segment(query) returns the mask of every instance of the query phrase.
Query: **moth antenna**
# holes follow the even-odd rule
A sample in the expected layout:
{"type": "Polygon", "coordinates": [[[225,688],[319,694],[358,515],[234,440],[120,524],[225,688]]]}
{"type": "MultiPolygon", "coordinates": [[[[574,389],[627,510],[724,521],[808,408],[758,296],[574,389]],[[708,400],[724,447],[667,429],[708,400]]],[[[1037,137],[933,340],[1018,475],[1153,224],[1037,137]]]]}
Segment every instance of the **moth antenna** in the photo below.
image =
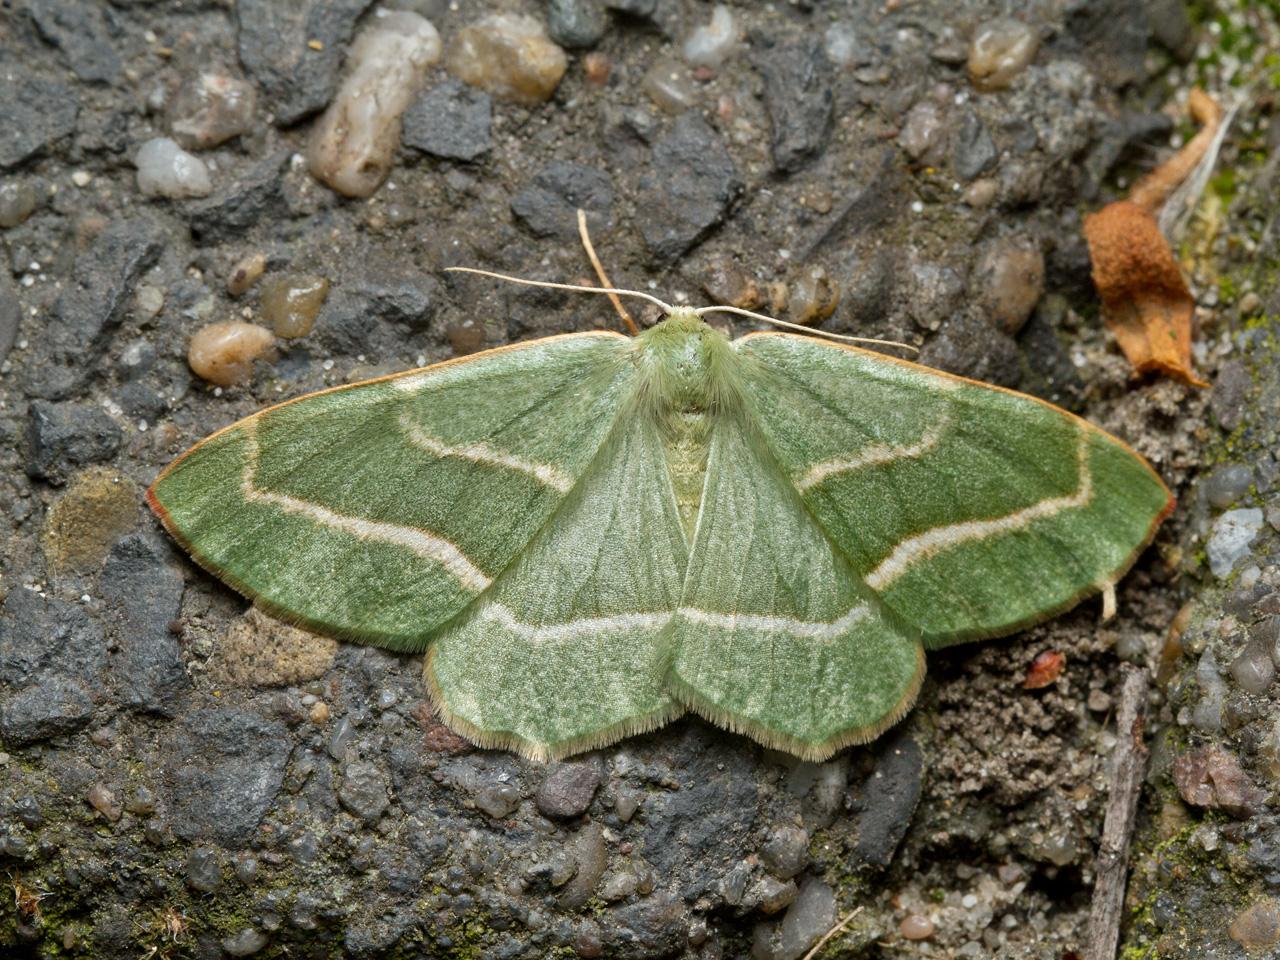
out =
{"type": "Polygon", "coordinates": [[[807,327],[803,325],[777,319],[770,316],[731,306],[707,306],[692,311],[699,316],[715,312],[729,313],[751,318],[784,328],[794,330],[808,334],[845,342],[869,344],[894,347],[919,354],[919,348],[897,341],[844,335],[807,327]]]}
{"type": "MultiPolygon", "coordinates": [[[[586,218],[586,211],[579,207],[576,212],[579,233],[582,243],[590,261],[603,288],[613,289],[613,285],[597,256],[590,238],[586,218]]],[[[640,331],[629,313],[625,308],[616,294],[608,293],[609,298],[629,332],[633,336],[638,336],[640,331]]]]}
{"type": "Polygon", "coordinates": [[[538,281],[490,271],[465,267],[447,267],[444,271],[473,274],[523,285],[574,292],[636,297],[644,299],[656,305],[668,315],[676,311],[673,306],[652,295],[639,291],[626,289],[594,287],[545,281],[538,281]]]}

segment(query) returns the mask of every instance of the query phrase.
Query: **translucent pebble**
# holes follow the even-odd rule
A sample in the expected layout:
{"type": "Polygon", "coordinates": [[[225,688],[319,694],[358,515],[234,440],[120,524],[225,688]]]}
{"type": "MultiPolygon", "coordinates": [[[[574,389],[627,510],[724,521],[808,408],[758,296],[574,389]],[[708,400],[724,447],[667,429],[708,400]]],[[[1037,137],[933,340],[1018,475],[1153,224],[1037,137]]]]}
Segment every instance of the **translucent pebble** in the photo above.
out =
{"type": "Polygon", "coordinates": [[[375,192],[390,172],[401,133],[400,117],[419,91],[427,70],[440,59],[441,41],[432,23],[409,11],[378,11],[370,24],[357,36],[346,59],[346,76],[333,102],[312,130],[307,147],[307,165],[314,176],[343,195],[365,198],[375,192]]]}
{"type": "Polygon", "coordinates": [[[685,65],[673,59],[664,57],[657,60],[643,78],[641,86],[659,108],[668,113],[675,114],[681,113],[690,108],[694,103],[696,92],[685,65]]]}
{"type": "Polygon", "coordinates": [[[35,210],[39,203],[39,196],[34,186],[29,182],[21,180],[11,180],[0,184],[0,228],[12,228],[24,222],[35,210]]]}
{"type": "Polygon", "coordinates": [[[1259,952],[1275,946],[1280,940],[1280,904],[1270,898],[1263,898],[1242,911],[1233,919],[1228,928],[1228,935],[1248,952],[1259,952]]]}
{"type": "Polygon", "coordinates": [[[184,148],[197,150],[210,148],[252,130],[256,106],[256,90],[252,84],[223,70],[209,69],[187,77],[167,104],[167,118],[173,138],[184,148]]]}
{"type": "Polygon", "coordinates": [[[120,820],[122,815],[122,810],[112,791],[102,784],[95,784],[88,790],[87,799],[89,804],[107,820],[113,822],[120,820]]]}
{"type": "Polygon", "coordinates": [[[226,287],[229,294],[234,297],[240,296],[254,285],[264,272],[266,264],[266,256],[261,253],[255,253],[245,257],[238,261],[227,278],[226,287]]]}
{"type": "Polygon", "coordinates": [[[1275,675],[1275,667],[1269,650],[1260,644],[1251,641],[1232,663],[1229,669],[1233,678],[1242,689],[1251,694],[1261,694],[1266,691],[1275,675]]]}
{"type": "Polygon", "coordinates": [[[251,377],[253,360],[266,354],[272,347],[274,338],[271,332],[263,327],[238,321],[228,321],[210,324],[198,330],[192,338],[188,352],[188,363],[192,370],[204,380],[224,387],[247,381],[251,377]]]}
{"type": "Polygon", "coordinates": [[[830,25],[825,32],[823,39],[824,52],[829,60],[838,67],[845,68],[863,62],[865,58],[865,51],[857,36],[855,29],[847,23],[838,22],[830,25]]]}
{"type": "Polygon", "coordinates": [[[1213,470],[1204,484],[1205,497],[1211,505],[1217,508],[1229,507],[1237,500],[1248,492],[1254,481],[1253,470],[1244,464],[1224,464],[1213,470]]]}
{"type": "Polygon", "coordinates": [[[683,54],[686,61],[695,66],[719,67],[730,55],[737,42],[738,27],[729,8],[718,3],[713,9],[710,20],[707,24],[696,27],[686,39],[683,45],[683,54]]]}
{"type": "Polygon", "coordinates": [[[195,156],[185,151],[173,139],[162,137],[147,141],[139,149],[135,159],[138,187],[144,195],[176,199],[208,196],[212,191],[212,185],[206,165],[195,156]]]}
{"type": "Polygon", "coordinates": [[[264,285],[261,302],[263,319],[268,322],[276,335],[283,338],[299,338],[309,333],[329,291],[329,280],[318,276],[294,275],[273,279],[264,285]]]}
{"type": "Polygon", "coordinates": [[[806,271],[790,288],[789,297],[789,310],[791,319],[795,322],[805,324],[819,321],[832,315],[840,301],[840,289],[838,284],[822,266],[815,266],[806,271]]]}
{"type": "Polygon", "coordinates": [[[1006,88],[1030,63],[1038,49],[1039,39],[1037,32],[1027,24],[1008,18],[1000,18],[978,25],[971,41],[968,60],[968,72],[973,85],[981,90],[990,91],[1006,88]]]}
{"type": "Polygon", "coordinates": [[[1192,724],[1204,733],[1219,733],[1222,729],[1222,708],[1227,689],[1226,685],[1219,675],[1217,663],[1211,648],[1206,648],[1198,661],[1195,676],[1200,692],[1200,697],[1192,712],[1192,724]]]}
{"type": "Polygon", "coordinates": [[[1045,260],[1035,241],[1025,236],[1010,235],[996,240],[986,249],[977,269],[980,300],[988,321],[1013,336],[1024,326],[1044,290],[1045,260]]]}
{"type": "Polygon", "coordinates": [[[904,939],[915,941],[926,939],[932,936],[935,930],[933,922],[926,916],[918,914],[910,914],[899,923],[899,932],[904,939]]]}
{"type": "Polygon", "coordinates": [[[945,146],[943,134],[945,125],[942,110],[933,100],[925,99],[915,104],[908,112],[897,135],[898,143],[908,155],[917,160],[925,159],[928,153],[928,162],[937,162],[945,146]]]}
{"type": "Polygon", "coordinates": [[[544,102],[551,97],[567,68],[567,58],[563,50],[552,41],[539,21],[527,15],[493,14],[463,28],[453,40],[447,58],[448,69],[466,83],[486,90],[496,96],[528,105],[544,102]]]}

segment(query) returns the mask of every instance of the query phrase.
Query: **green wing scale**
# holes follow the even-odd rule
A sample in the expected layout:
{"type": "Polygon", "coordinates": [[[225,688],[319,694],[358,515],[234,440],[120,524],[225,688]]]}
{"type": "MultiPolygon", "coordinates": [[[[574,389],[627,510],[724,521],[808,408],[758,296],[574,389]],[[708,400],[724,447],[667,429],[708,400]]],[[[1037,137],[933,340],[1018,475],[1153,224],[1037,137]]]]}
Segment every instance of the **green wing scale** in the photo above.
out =
{"type": "Polygon", "coordinates": [[[1173,505],[1169,493],[1145,461],[1098,428],[1039,400],[873,354],[791,334],[755,334],[731,343],[686,309],[633,339],[602,332],[548,338],[289,401],[234,424],[189,450],[159,477],[147,498],[170,532],[211,572],[279,617],[337,637],[425,655],[426,685],[446,722],[475,741],[543,758],[562,756],[658,726],[687,709],[768,745],[814,760],[875,736],[911,708],[924,674],[923,648],[1006,634],[1065,609],[1124,574],[1173,505]]]}

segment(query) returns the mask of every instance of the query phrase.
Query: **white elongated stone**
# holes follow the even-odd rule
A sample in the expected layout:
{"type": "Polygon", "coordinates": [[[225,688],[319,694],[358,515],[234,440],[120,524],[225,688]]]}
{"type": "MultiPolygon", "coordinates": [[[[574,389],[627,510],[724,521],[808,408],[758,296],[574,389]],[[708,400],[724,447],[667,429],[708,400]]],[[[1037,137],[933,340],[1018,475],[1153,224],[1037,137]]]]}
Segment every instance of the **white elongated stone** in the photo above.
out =
{"type": "Polygon", "coordinates": [[[707,24],[696,27],[686,39],[683,45],[684,59],[693,66],[718,67],[728,58],[737,42],[738,26],[729,8],[720,3],[713,8],[710,20],[707,24]]]}
{"type": "Polygon", "coordinates": [[[135,158],[138,187],[143,194],[149,196],[161,196],[172,199],[208,196],[212,191],[212,183],[206,166],[200,159],[185,151],[173,139],[162,137],[147,141],[140,148],[135,158]]]}
{"type": "Polygon", "coordinates": [[[313,175],[338,192],[351,197],[366,197],[375,192],[389,174],[400,135],[400,116],[417,94],[428,69],[441,58],[441,42],[435,27],[423,17],[407,11],[380,12],[357,37],[346,60],[346,76],[333,102],[312,130],[307,151],[308,166],[313,175]]]}

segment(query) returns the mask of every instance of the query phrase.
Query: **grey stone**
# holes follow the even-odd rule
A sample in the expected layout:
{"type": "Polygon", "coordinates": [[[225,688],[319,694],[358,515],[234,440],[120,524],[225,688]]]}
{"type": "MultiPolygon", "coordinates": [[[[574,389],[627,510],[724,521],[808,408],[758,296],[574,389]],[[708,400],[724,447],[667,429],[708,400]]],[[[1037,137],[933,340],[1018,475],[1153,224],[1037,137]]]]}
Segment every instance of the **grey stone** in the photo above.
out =
{"type": "Polygon", "coordinates": [[[938,335],[927,343],[921,354],[920,362],[954,374],[1010,387],[1017,383],[1020,375],[1019,352],[1013,339],[966,311],[957,313],[944,323],[938,335]]]}
{"type": "Polygon", "coordinates": [[[81,81],[111,83],[118,78],[122,70],[122,61],[112,44],[112,36],[122,34],[125,27],[111,6],[83,0],[30,0],[27,9],[43,38],[62,51],[72,70],[81,81]]]}
{"type": "Polygon", "coordinates": [[[662,891],[633,903],[611,908],[604,916],[606,942],[622,955],[637,960],[654,959],[683,955],[686,945],[686,935],[690,920],[688,913],[681,901],[670,893],[662,891]]]}
{"type": "Polygon", "coordinates": [[[95,687],[107,656],[102,626],[79,606],[51,597],[43,597],[31,590],[12,588],[0,609],[0,682],[21,686],[48,676],[70,677],[95,687]]]}
{"type": "Polygon", "coordinates": [[[477,807],[493,819],[502,819],[508,817],[518,809],[521,798],[519,789],[513,784],[499,782],[484,785],[477,789],[473,798],[477,807]]]}
{"type": "Polygon", "coordinates": [[[604,872],[607,862],[607,852],[601,826],[595,823],[586,823],[570,840],[566,846],[569,856],[576,869],[573,875],[563,886],[558,896],[558,904],[564,909],[572,911],[579,909],[591,898],[604,872]]]}
{"type": "Polygon", "coordinates": [[[530,184],[511,200],[511,210],[538,237],[556,237],[571,239],[577,236],[576,209],[586,210],[589,229],[596,235],[606,232],[612,226],[613,187],[608,174],[601,170],[575,163],[554,161],[536,173],[530,184]]]}
{"type": "Polygon", "coordinates": [[[0,701],[0,740],[12,747],[23,746],[76,731],[88,723],[93,713],[93,702],[89,691],[78,681],[54,674],[22,689],[4,701],[0,701]]]}
{"type": "Polygon", "coordinates": [[[453,78],[448,78],[422,94],[402,115],[401,140],[405,145],[441,158],[473,161],[491,150],[492,99],[488,94],[453,78]]]}
{"type": "Polygon", "coordinates": [[[200,846],[193,848],[187,853],[186,878],[188,885],[198,892],[210,893],[218,889],[222,882],[222,856],[220,851],[215,848],[200,846]]]}
{"type": "Polygon", "coordinates": [[[834,891],[821,880],[809,876],[802,884],[798,895],[780,922],[758,924],[755,931],[752,952],[753,960],[799,960],[835,922],[836,907],[834,891]]]}
{"type": "Polygon", "coordinates": [[[388,793],[389,779],[386,771],[376,764],[367,761],[357,760],[346,764],[343,770],[341,786],[338,791],[338,799],[342,806],[356,816],[369,823],[375,822],[389,805],[388,793]]]}
{"type": "Polygon", "coordinates": [[[271,0],[240,0],[235,7],[238,32],[238,50],[241,63],[259,85],[265,107],[271,111],[281,126],[290,126],[323,109],[335,92],[344,55],[349,47],[356,21],[371,4],[371,0],[300,0],[286,4],[271,0]]]}
{"type": "Polygon", "coordinates": [[[137,279],[157,261],[166,240],[157,226],[143,218],[113,221],[75,261],[69,282],[52,307],[52,313],[27,376],[27,390],[33,396],[55,400],[66,399],[83,389],[90,379],[111,335],[129,307],[137,279]]]}
{"type": "Polygon", "coordinates": [[[913,737],[899,730],[881,742],[874,771],[859,790],[856,853],[866,863],[883,867],[889,864],[898,845],[904,836],[920,797],[922,786],[923,758],[919,747],[913,737]]]}
{"type": "Polygon", "coordinates": [[[184,582],[180,570],[170,559],[168,549],[146,535],[134,534],[119,540],[111,550],[100,577],[99,592],[109,608],[107,627],[115,634],[117,651],[112,664],[122,702],[133,708],[170,716],[178,711],[178,698],[190,685],[178,641],[169,627],[180,613],[184,582]]]}
{"type": "Polygon", "coordinates": [[[742,187],[736,167],[721,137],[696,112],[689,112],[677,119],[671,131],[655,144],[647,174],[641,179],[637,215],[642,235],[653,259],[659,266],[669,266],[695,245],[722,221],[742,187]]]}
{"type": "Polygon", "coordinates": [[[290,152],[286,150],[276,153],[253,165],[241,176],[209,197],[192,203],[186,208],[190,230],[197,239],[211,244],[237,239],[257,223],[277,218],[284,210],[282,183],[290,152]]]}
{"type": "Polygon", "coordinates": [[[36,400],[29,407],[28,435],[29,457],[26,470],[30,476],[62,485],[78,467],[111,459],[119,449],[123,439],[122,430],[108,414],[98,407],[71,403],[53,403],[36,400]]]}
{"type": "Polygon", "coordinates": [[[827,58],[820,40],[815,37],[796,42],[779,44],[759,54],[758,67],[764,79],[764,100],[772,125],[772,157],[775,171],[793,172],[823,151],[829,139],[832,123],[834,98],[831,81],[834,70],[827,58]]]}
{"type": "Polygon", "coordinates": [[[809,834],[803,828],[788,824],[782,824],[773,829],[760,852],[761,863],[778,878],[785,880],[797,875],[809,863],[809,834]]]}
{"type": "Polygon", "coordinates": [[[242,957],[254,955],[264,949],[269,942],[268,937],[260,930],[254,927],[247,927],[224,939],[221,944],[224,951],[232,957],[242,957]]]}
{"type": "Polygon", "coordinates": [[[255,713],[232,706],[208,705],[186,716],[171,728],[167,750],[169,801],[174,833],[189,840],[211,840],[231,847],[247,844],[280,788],[290,750],[286,726],[279,721],[265,719],[255,713]]]}
{"type": "Polygon", "coordinates": [[[965,182],[973,180],[993,166],[997,158],[997,149],[988,129],[976,113],[970,110],[963,112],[951,139],[951,163],[953,171],[957,178],[965,182]]]}
{"type": "Polygon", "coordinates": [[[1227,432],[1234,431],[1241,423],[1246,411],[1246,402],[1252,383],[1247,366],[1239,359],[1228,359],[1222,365],[1214,381],[1210,395],[1210,407],[1220,427],[1227,432]]]}
{"type": "Polygon", "coordinates": [[[567,819],[579,816],[586,812],[600,783],[601,773],[598,762],[589,760],[560,763],[555,764],[539,789],[535,799],[537,809],[547,817],[567,819]]]}
{"type": "Polygon", "coordinates": [[[59,83],[39,78],[31,78],[18,83],[0,83],[0,128],[6,132],[0,139],[0,169],[12,168],[45,152],[59,141],[75,132],[79,106],[77,98],[71,89],[59,83]]]}
{"type": "Polygon", "coordinates": [[[965,277],[954,267],[947,264],[919,260],[913,258],[907,266],[904,286],[899,295],[907,313],[918,326],[927,330],[937,330],[955,311],[965,290],[965,277]]]}
{"type": "Polygon", "coordinates": [[[1205,496],[1210,505],[1219,509],[1229,507],[1248,492],[1254,481],[1254,472],[1249,466],[1242,464],[1222,464],[1212,470],[1203,483],[1205,496]]]}
{"type": "Polygon", "coordinates": [[[1206,546],[1206,551],[1211,570],[1215,576],[1226,577],[1244,559],[1249,556],[1250,548],[1263,526],[1263,511],[1258,508],[1245,508],[1228,511],[1217,518],[1213,523],[1206,546]]]}
{"type": "Polygon", "coordinates": [[[17,289],[8,270],[0,270],[0,365],[4,362],[16,340],[21,319],[21,303],[18,297],[17,289]]]}
{"type": "Polygon", "coordinates": [[[607,16],[597,0],[548,0],[547,13],[547,26],[549,37],[561,46],[570,49],[585,49],[595,46],[603,37],[608,26],[607,16]]]}

